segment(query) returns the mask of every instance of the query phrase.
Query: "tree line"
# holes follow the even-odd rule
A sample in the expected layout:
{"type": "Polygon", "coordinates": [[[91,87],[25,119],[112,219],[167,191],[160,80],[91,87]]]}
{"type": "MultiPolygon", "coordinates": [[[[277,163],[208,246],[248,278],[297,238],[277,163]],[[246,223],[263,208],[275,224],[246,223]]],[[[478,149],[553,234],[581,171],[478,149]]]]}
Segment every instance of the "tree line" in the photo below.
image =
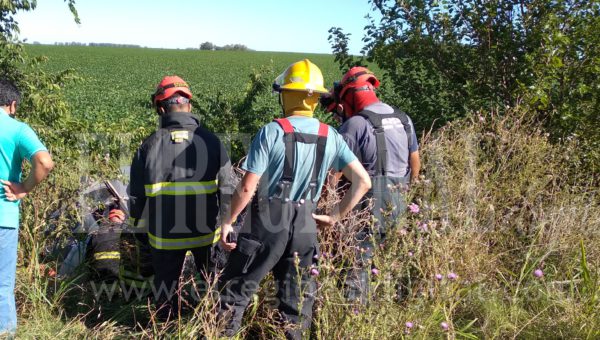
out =
{"type": "Polygon", "coordinates": [[[208,41],[201,44],[200,43],[199,49],[202,50],[215,50],[217,51],[222,50],[243,51],[253,51],[246,46],[247,45],[239,44],[229,44],[222,46],[218,46],[208,41]]]}
{"type": "MultiPolygon", "coordinates": [[[[102,47],[107,47],[130,48],[147,48],[147,47],[135,44],[127,44],[105,43],[97,43],[93,42],[89,43],[79,42],[54,42],[54,46],[79,46],[102,47]]],[[[185,48],[188,50],[194,50],[198,49],[203,50],[211,50],[218,51],[222,50],[227,51],[253,51],[245,45],[241,44],[229,44],[222,46],[218,46],[210,42],[205,42],[201,44],[200,43],[199,48],[185,48]]],[[[30,44],[35,45],[43,45],[39,42],[35,41],[30,44]]]]}

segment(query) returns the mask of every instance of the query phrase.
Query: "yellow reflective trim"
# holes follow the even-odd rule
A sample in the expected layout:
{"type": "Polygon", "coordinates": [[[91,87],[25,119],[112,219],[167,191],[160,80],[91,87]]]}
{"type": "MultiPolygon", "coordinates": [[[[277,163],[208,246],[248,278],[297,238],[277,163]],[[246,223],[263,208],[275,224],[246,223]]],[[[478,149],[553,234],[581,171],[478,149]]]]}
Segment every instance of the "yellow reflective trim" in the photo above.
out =
{"type": "Polygon", "coordinates": [[[209,181],[197,182],[165,182],[153,184],[149,184],[145,185],[146,190],[147,189],[157,189],[169,187],[184,187],[192,185],[216,185],[218,184],[218,180],[214,179],[216,180],[209,181]]]}
{"type": "Polygon", "coordinates": [[[146,221],[143,219],[138,219],[131,217],[129,217],[128,222],[129,225],[134,227],[137,228],[144,228],[146,225],[146,221]]]}
{"type": "Polygon", "coordinates": [[[116,259],[120,259],[120,252],[116,251],[113,251],[109,252],[102,252],[94,253],[94,259],[97,260],[105,260],[116,259]]]}
{"type": "Polygon", "coordinates": [[[162,190],[156,193],[148,193],[147,196],[150,197],[154,197],[162,195],[175,196],[186,196],[190,195],[209,194],[217,192],[217,188],[216,188],[208,190],[209,189],[202,189],[186,190],[182,191],[172,190],[162,190]]]}
{"type": "Polygon", "coordinates": [[[217,228],[214,232],[209,234],[191,238],[170,239],[160,238],[148,232],[149,238],[149,242],[152,247],[156,249],[171,250],[177,250],[202,247],[211,245],[217,242],[220,238],[220,228],[217,228]]]}
{"type": "Polygon", "coordinates": [[[208,194],[217,192],[218,188],[218,180],[211,180],[213,181],[195,182],[165,182],[145,185],[145,189],[147,197],[154,197],[160,195],[187,195],[208,194]]]}

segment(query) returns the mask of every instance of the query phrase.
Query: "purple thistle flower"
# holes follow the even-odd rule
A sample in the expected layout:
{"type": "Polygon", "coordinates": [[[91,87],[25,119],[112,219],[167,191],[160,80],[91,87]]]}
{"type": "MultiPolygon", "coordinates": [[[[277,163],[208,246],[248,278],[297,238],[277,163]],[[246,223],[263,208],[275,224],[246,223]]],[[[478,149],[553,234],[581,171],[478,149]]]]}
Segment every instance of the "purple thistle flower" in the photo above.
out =
{"type": "Polygon", "coordinates": [[[418,205],[414,203],[410,203],[412,204],[408,205],[408,208],[410,212],[415,214],[419,213],[420,209],[418,205]]]}
{"type": "Polygon", "coordinates": [[[406,328],[410,329],[413,328],[414,324],[411,322],[409,321],[405,323],[406,328]]]}
{"type": "Polygon", "coordinates": [[[380,272],[379,269],[375,268],[372,268],[371,273],[375,276],[379,275],[380,272]]]}
{"type": "Polygon", "coordinates": [[[355,315],[359,315],[359,310],[356,308],[353,309],[353,314],[355,315]]]}
{"type": "Polygon", "coordinates": [[[448,323],[444,322],[443,321],[440,325],[441,327],[444,331],[448,331],[449,327],[448,323]]]}
{"type": "Polygon", "coordinates": [[[543,271],[539,268],[534,271],[534,276],[537,278],[542,278],[544,275],[543,271]]]}
{"type": "Polygon", "coordinates": [[[313,267],[313,269],[312,267],[310,273],[312,276],[316,276],[319,275],[319,270],[317,268],[313,267]]]}
{"type": "Polygon", "coordinates": [[[414,253],[411,251],[409,251],[408,254],[409,257],[413,257],[414,253]]]}
{"type": "Polygon", "coordinates": [[[435,277],[437,281],[441,281],[443,279],[443,275],[441,274],[436,274],[435,277]]]}
{"type": "Polygon", "coordinates": [[[452,272],[450,272],[447,276],[448,279],[453,281],[457,279],[458,277],[458,275],[452,272]]]}

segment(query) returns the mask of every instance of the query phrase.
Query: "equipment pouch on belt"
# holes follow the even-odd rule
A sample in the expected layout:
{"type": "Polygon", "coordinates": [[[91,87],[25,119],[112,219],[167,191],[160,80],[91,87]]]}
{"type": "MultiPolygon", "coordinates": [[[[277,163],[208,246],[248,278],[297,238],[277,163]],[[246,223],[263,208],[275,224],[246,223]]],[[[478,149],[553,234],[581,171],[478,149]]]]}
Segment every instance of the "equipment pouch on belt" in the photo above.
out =
{"type": "Polygon", "coordinates": [[[242,272],[245,274],[255,258],[257,252],[261,249],[262,245],[260,241],[255,240],[251,234],[238,234],[238,240],[236,250],[246,258],[246,260],[242,272]]]}

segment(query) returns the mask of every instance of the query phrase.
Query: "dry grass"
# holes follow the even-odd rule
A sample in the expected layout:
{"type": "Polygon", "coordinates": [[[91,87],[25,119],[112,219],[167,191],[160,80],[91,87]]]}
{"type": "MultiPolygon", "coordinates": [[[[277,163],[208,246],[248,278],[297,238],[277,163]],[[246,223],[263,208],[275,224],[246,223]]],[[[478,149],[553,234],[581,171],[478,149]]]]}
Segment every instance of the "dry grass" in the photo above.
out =
{"type": "MultiPolygon", "coordinates": [[[[351,216],[333,230],[323,231],[321,235],[322,252],[336,256],[323,256],[320,261],[319,296],[316,306],[313,336],[320,339],[477,338],[599,338],[600,331],[598,267],[600,263],[600,212],[597,188],[588,186],[587,174],[579,174],[571,168],[570,160],[577,152],[574,144],[552,145],[534,122],[530,122],[518,110],[502,117],[491,114],[476,114],[471,119],[454,123],[420,139],[425,172],[420,183],[412,188],[408,198],[422,208],[418,214],[407,214],[383,248],[377,249],[374,262],[381,274],[372,277],[373,300],[366,306],[347,303],[339,284],[342,263],[352,262],[355,246],[350,236],[367,216],[359,214],[351,216]],[[400,300],[396,295],[398,283],[405,286],[406,296],[400,300]],[[543,269],[543,278],[533,276],[534,269],[543,269]],[[449,323],[449,331],[441,329],[441,322],[449,323]],[[459,277],[453,281],[447,277],[453,272],[459,277]],[[404,324],[410,321],[415,325],[409,329],[404,324]],[[427,229],[418,226],[427,223],[427,229]]],[[[25,204],[18,284],[20,325],[19,337],[26,338],[77,337],[110,339],[114,338],[197,337],[202,334],[214,339],[219,326],[214,314],[215,302],[211,296],[205,296],[191,313],[169,324],[153,323],[153,309],[145,302],[129,304],[92,301],[86,282],[56,283],[39,274],[36,255],[42,243],[43,218],[67,197],[65,191],[47,185],[25,204]]],[[[246,328],[240,337],[280,338],[282,329],[273,325],[272,284],[266,281],[246,313],[246,328]]],[[[322,208],[327,210],[335,199],[335,193],[329,192],[322,208]]]]}

